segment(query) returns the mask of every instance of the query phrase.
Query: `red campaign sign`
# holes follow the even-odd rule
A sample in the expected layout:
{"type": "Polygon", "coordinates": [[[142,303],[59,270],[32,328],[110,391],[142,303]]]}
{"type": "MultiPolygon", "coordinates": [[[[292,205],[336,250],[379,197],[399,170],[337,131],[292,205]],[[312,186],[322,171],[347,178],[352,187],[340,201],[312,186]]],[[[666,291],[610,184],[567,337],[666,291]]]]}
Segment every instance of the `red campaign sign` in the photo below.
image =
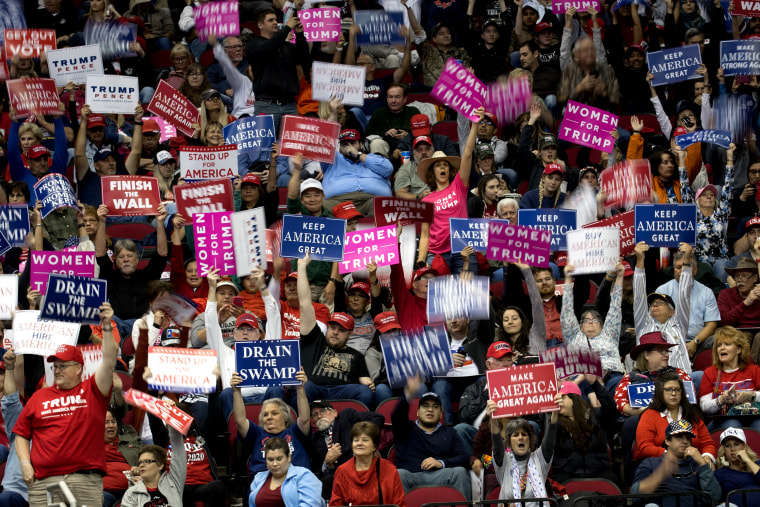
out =
{"type": "Polygon", "coordinates": [[[108,216],[131,216],[158,215],[158,206],[161,202],[157,178],[145,176],[105,176],[101,178],[102,201],[104,205],[108,207],[108,216]]]}
{"type": "Polygon", "coordinates": [[[634,204],[651,201],[651,173],[649,161],[644,159],[623,161],[601,172],[600,177],[602,186],[607,194],[605,202],[605,208],[631,208],[634,204]]]}
{"type": "Polygon", "coordinates": [[[290,115],[286,115],[281,118],[280,155],[289,157],[302,153],[306,159],[333,164],[335,160],[337,149],[337,141],[341,126],[336,122],[290,115]]]}
{"type": "Polygon", "coordinates": [[[377,227],[400,223],[404,226],[418,222],[429,223],[433,222],[434,204],[420,201],[406,199],[387,197],[375,197],[373,203],[375,222],[377,227]]]}
{"type": "Polygon", "coordinates": [[[557,411],[559,407],[553,402],[557,392],[557,382],[555,374],[555,365],[551,363],[542,363],[517,366],[496,370],[490,370],[486,372],[489,398],[497,403],[498,408],[492,416],[496,418],[509,417],[557,411]]]}
{"type": "Polygon", "coordinates": [[[734,0],[734,10],[730,12],[732,16],[741,16],[760,17],[760,0],[734,0]]]}
{"type": "Polygon", "coordinates": [[[9,71],[7,65],[7,59],[4,46],[0,46],[0,81],[4,81],[9,79],[9,71]]]}
{"type": "Polygon", "coordinates": [[[235,212],[234,205],[232,184],[230,179],[218,179],[216,180],[206,180],[191,184],[175,185],[173,189],[178,211],[189,223],[193,213],[230,212],[235,212]]]}
{"type": "Polygon", "coordinates": [[[33,112],[46,115],[57,116],[63,115],[59,107],[59,97],[56,88],[54,79],[32,78],[21,79],[9,80],[6,82],[10,103],[10,107],[14,108],[18,117],[23,118],[30,116],[33,112]]]}
{"type": "Polygon", "coordinates": [[[182,132],[189,136],[193,136],[194,130],[192,125],[199,122],[199,111],[189,99],[165,81],[161,80],[147,109],[162,118],[182,132]]]}
{"type": "Polygon", "coordinates": [[[614,216],[590,223],[583,226],[583,228],[604,227],[612,227],[620,229],[620,256],[627,256],[633,254],[635,246],[634,209],[626,212],[614,215],[614,216]]]}
{"type": "Polygon", "coordinates": [[[17,54],[22,58],[40,58],[41,53],[56,49],[56,34],[55,30],[45,29],[5,29],[4,34],[4,38],[7,51],[9,57],[17,54]]]}
{"type": "Polygon", "coordinates": [[[192,424],[194,418],[173,405],[142,392],[134,389],[130,389],[122,393],[126,402],[149,413],[154,415],[184,435],[186,435],[192,424]]]}

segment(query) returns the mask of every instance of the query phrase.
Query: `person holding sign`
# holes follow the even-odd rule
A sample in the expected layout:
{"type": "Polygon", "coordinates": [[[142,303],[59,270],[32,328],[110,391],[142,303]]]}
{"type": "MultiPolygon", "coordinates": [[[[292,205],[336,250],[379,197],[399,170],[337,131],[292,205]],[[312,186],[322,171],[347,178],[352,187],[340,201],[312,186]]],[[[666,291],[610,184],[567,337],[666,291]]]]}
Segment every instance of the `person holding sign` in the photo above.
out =
{"type": "MultiPolygon", "coordinates": [[[[528,291],[532,313],[532,323],[526,316],[523,310],[517,306],[507,306],[501,313],[501,324],[497,326],[497,341],[504,341],[510,344],[513,351],[518,355],[537,355],[546,348],[546,322],[544,312],[544,303],[534,276],[529,266],[524,264],[513,264],[521,273],[528,291]]],[[[517,275],[512,277],[517,280],[517,275]]],[[[512,274],[518,274],[513,270],[512,274]]]]}
{"type": "Polygon", "coordinates": [[[257,502],[261,507],[269,506],[300,507],[324,507],[324,502],[320,496],[321,484],[317,478],[307,467],[291,464],[292,443],[280,437],[274,437],[268,439],[263,447],[263,452],[266,463],[266,471],[256,475],[252,481],[248,501],[249,507],[256,507],[257,502]]]}
{"type": "Polygon", "coordinates": [[[16,435],[15,447],[21,466],[23,478],[29,489],[29,505],[47,505],[47,486],[64,481],[81,504],[98,506],[103,504],[103,476],[105,472],[105,453],[102,440],[92,436],[103,435],[105,415],[110,401],[117,350],[112,333],[111,320],[113,316],[111,305],[107,302],[100,305],[100,318],[103,332],[102,361],[93,376],[83,382],[84,358],[78,348],[68,345],[60,345],[55,354],[48,357],[47,362],[54,363],[54,385],[35,392],[24,407],[14,429],[16,435]],[[75,406],[76,410],[54,410],[59,405],[66,407],[70,405],[75,406]]]}

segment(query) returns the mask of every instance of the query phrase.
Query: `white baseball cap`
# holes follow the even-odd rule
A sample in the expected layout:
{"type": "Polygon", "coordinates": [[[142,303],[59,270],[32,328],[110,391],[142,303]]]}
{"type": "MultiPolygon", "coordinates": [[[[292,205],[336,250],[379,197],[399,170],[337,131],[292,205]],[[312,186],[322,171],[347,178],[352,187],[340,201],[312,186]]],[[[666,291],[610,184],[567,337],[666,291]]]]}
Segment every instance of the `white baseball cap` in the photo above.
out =
{"type": "Polygon", "coordinates": [[[310,189],[315,188],[323,192],[324,192],[321,182],[313,178],[309,178],[300,183],[300,194],[303,194],[306,190],[310,189]]]}
{"type": "Polygon", "coordinates": [[[727,438],[734,438],[746,444],[746,437],[743,429],[739,428],[730,427],[721,433],[720,440],[722,446],[727,438]]]}

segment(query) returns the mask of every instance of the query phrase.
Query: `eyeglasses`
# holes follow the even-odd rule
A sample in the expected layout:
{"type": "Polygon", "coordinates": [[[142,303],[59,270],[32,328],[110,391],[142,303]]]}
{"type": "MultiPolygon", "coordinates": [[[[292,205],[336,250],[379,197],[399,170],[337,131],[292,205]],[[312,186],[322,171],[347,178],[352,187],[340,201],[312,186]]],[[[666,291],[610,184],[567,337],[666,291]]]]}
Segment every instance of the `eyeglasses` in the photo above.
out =
{"type": "Polygon", "coordinates": [[[668,306],[668,303],[666,301],[657,299],[659,300],[655,300],[651,305],[652,307],[667,306],[668,306]]]}
{"type": "Polygon", "coordinates": [[[204,75],[200,72],[192,72],[188,74],[188,77],[192,76],[196,76],[196,77],[204,75]]]}
{"type": "Polygon", "coordinates": [[[56,364],[53,366],[53,370],[56,371],[62,371],[71,366],[73,366],[78,364],[80,363],[59,363],[61,364],[56,364]]]}
{"type": "Polygon", "coordinates": [[[242,49],[244,45],[240,44],[239,45],[235,45],[225,46],[225,49],[230,50],[242,49]]]}
{"type": "Polygon", "coordinates": [[[147,465],[155,463],[157,463],[157,460],[153,459],[144,459],[146,460],[141,460],[137,462],[137,464],[138,466],[147,465]]]}
{"type": "Polygon", "coordinates": [[[683,391],[679,388],[664,388],[663,391],[668,394],[679,394],[683,391]]]}
{"type": "Polygon", "coordinates": [[[205,100],[210,101],[220,101],[221,99],[222,98],[218,95],[214,95],[205,100]]]}
{"type": "Polygon", "coordinates": [[[754,273],[739,273],[734,276],[734,280],[739,281],[749,280],[750,279],[757,275],[754,273]]]}
{"type": "Polygon", "coordinates": [[[584,324],[588,324],[593,323],[595,324],[600,322],[599,319],[593,318],[585,318],[587,319],[583,319],[582,322],[584,324]]]}
{"type": "Polygon", "coordinates": [[[172,58],[172,60],[176,62],[184,62],[189,60],[190,59],[186,56],[177,56],[172,58]]]}
{"type": "Polygon", "coordinates": [[[495,124],[491,121],[485,120],[483,120],[479,122],[479,125],[493,126],[495,124]]]}

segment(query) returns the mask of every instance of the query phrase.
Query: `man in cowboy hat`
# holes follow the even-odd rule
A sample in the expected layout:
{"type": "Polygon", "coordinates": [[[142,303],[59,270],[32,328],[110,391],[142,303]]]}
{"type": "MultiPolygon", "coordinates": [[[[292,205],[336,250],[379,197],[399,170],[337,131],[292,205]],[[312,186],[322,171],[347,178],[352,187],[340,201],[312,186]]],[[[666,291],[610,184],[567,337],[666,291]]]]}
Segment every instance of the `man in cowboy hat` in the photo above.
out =
{"type": "MultiPolygon", "coordinates": [[[[741,328],[760,328],[760,285],[758,285],[758,263],[750,257],[741,257],[734,268],[725,268],[736,284],[734,287],[726,288],[721,291],[718,296],[718,305],[721,317],[721,324],[741,328]]],[[[760,356],[760,332],[749,337],[751,344],[751,356],[756,362],[760,356]]]]}

